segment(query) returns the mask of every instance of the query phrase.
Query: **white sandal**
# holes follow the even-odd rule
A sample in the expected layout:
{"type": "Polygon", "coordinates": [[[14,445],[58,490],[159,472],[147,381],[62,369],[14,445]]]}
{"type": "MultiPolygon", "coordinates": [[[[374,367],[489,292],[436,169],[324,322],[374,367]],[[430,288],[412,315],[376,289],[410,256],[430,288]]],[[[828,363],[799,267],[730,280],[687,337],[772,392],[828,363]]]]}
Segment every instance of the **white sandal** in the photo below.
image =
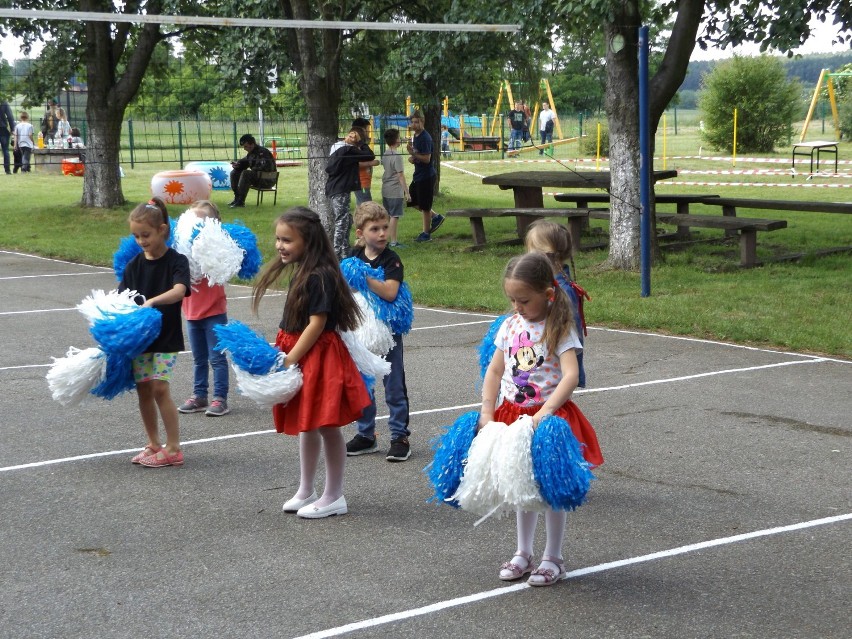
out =
{"type": "Polygon", "coordinates": [[[526,583],[531,586],[549,586],[559,581],[567,578],[567,572],[564,565],[564,559],[551,556],[542,556],[542,562],[547,562],[555,564],[559,570],[555,572],[552,568],[542,568],[541,565],[532,572],[526,583]]]}
{"type": "Polygon", "coordinates": [[[532,572],[533,556],[519,550],[511,559],[500,566],[499,578],[504,581],[513,581],[519,579],[532,572]],[[517,557],[521,558],[527,561],[527,565],[523,568],[511,560],[517,557]]]}

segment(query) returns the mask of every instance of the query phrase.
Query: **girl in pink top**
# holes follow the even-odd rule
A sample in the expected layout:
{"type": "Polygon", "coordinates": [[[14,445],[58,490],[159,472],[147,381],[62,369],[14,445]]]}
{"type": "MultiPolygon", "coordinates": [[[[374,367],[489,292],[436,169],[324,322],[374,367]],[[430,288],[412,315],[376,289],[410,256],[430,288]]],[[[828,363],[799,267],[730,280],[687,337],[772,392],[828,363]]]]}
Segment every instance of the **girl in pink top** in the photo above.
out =
{"type": "MultiPolygon", "coordinates": [[[[182,413],[192,413],[204,411],[207,416],[223,416],[230,412],[227,402],[229,387],[229,373],[227,360],[224,354],[215,350],[217,339],[213,329],[217,325],[228,323],[226,295],[223,285],[210,285],[206,277],[192,287],[192,295],[183,300],[183,313],[187,321],[187,332],[194,361],[194,373],[193,394],[177,409],[182,413]],[[208,402],[208,366],[213,370],[213,394],[212,401],[208,402]]],[[[192,205],[190,209],[199,218],[209,217],[221,221],[220,214],[215,204],[207,200],[199,200],[192,205]]]]}

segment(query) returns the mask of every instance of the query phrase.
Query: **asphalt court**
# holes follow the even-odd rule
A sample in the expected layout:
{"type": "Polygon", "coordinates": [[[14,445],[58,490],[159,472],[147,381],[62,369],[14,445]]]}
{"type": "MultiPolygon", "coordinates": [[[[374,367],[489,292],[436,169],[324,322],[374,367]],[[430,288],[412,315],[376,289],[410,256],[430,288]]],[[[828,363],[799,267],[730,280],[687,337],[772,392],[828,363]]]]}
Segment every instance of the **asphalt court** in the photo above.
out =
{"type": "MultiPolygon", "coordinates": [[[[492,317],[447,309],[416,308],[414,329],[405,339],[406,372],[411,403],[412,459],[390,465],[381,453],[348,460],[346,474],[347,516],[303,521],[280,510],[298,485],[297,439],[273,434],[269,413],[232,391],[230,416],[180,416],[186,463],[182,468],[142,469],[128,462],[145,441],[134,394],[67,409],[52,401],[44,377],[50,363],[70,346],[93,346],[84,319],[73,307],[92,290],[115,287],[111,270],[0,251],[0,498],[4,506],[0,527],[0,637],[503,637],[848,637],[852,576],[852,457],[850,453],[852,362],[659,335],[592,327],[587,342],[589,387],[574,396],[598,432],[605,459],[586,505],[569,515],[564,550],[572,578],[547,590],[499,582],[498,567],[515,548],[514,518],[490,519],[474,528],[475,516],[426,502],[431,492],[422,470],[431,457],[427,442],[460,414],[478,405],[476,348],[492,317]]],[[[250,314],[249,288],[228,286],[229,317],[244,321],[272,339],[283,302],[279,296],[266,296],[258,318],[250,314]]],[[[192,358],[181,354],[171,389],[176,402],[190,395],[192,358]]],[[[386,412],[379,392],[380,447],[387,447],[386,412]]],[[[541,555],[544,527],[540,522],[535,551],[541,555]]],[[[586,311],[594,324],[594,301],[586,311]]]]}

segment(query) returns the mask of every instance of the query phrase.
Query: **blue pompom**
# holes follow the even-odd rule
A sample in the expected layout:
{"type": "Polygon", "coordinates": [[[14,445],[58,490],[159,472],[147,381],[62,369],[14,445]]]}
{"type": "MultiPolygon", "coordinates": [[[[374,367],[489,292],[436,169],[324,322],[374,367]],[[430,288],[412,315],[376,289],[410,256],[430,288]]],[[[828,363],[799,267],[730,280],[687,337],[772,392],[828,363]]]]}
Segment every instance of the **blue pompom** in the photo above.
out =
{"type": "Polygon", "coordinates": [[[244,256],[237,277],[244,280],[251,280],[259,271],[263,261],[262,255],[257,245],[257,239],[254,233],[240,221],[236,220],[232,223],[222,224],[222,227],[244,252],[244,256]]]}
{"type": "Polygon", "coordinates": [[[434,495],[428,501],[440,501],[458,508],[458,503],[454,500],[449,500],[457,491],[461,480],[470,447],[476,435],[479,418],[479,412],[469,412],[460,416],[451,426],[447,427],[443,435],[432,440],[432,447],[434,451],[433,461],[427,469],[427,473],[434,490],[434,495]]]}
{"type": "Polygon", "coordinates": [[[533,470],[543,498],[552,509],[568,511],[573,510],[584,503],[593,475],[588,464],[583,457],[580,444],[574,435],[568,422],[557,416],[547,416],[541,420],[533,435],[532,446],[533,470]]]}
{"type": "Polygon", "coordinates": [[[367,286],[367,277],[380,281],[385,281],[384,271],[381,267],[376,269],[357,257],[349,257],[340,262],[340,268],[350,287],[363,295],[379,320],[388,325],[393,334],[406,334],[410,331],[414,316],[412,295],[407,283],[401,282],[396,299],[392,302],[383,299],[367,286]]]}
{"type": "Polygon", "coordinates": [[[279,370],[283,370],[283,360],[279,360],[280,350],[270,345],[265,339],[243,323],[235,320],[223,325],[213,326],[218,341],[215,350],[227,353],[235,366],[253,375],[264,375],[279,370]]]}
{"type": "Polygon", "coordinates": [[[143,352],[159,336],[162,326],[162,313],[154,307],[140,307],[128,313],[105,313],[103,319],[96,319],[90,329],[91,334],[105,353],[121,355],[132,360],[143,352]]]}
{"type": "Polygon", "coordinates": [[[493,321],[478,347],[479,362],[480,368],[480,377],[484,378],[486,372],[493,358],[496,349],[495,340],[497,333],[503,322],[511,315],[507,314],[499,317],[493,321]]]}
{"type": "Polygon", "coordinates": [[[118,354],[107,354],[106,359],[106,371],[104,377],[101,382],[90,391],[92,395],[108,400],[112,400],[117,396],[127,391],[133,390],[136,387],[133,375],[131,358],[118,354]]]}
{"type": "Polygon", "coordinates": [[[131,235],[120,240],[118,249],[113,256],[113,267],[116,278],[119,282],[122,280],[124,271],[128,263],[137,255],[142,252],[142,248],[137,243],[134,237],[131,235]]]}

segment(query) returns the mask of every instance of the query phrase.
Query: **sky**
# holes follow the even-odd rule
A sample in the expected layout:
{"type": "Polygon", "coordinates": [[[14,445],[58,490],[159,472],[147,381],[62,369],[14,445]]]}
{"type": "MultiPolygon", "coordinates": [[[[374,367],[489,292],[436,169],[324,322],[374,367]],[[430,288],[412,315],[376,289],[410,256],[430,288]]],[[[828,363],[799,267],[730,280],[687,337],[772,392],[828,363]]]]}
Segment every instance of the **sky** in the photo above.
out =
{"type": "MultiPolygon", "coordinates": [[[[831,41],[837,34],[837,30],[833,25],[813,20],[812,25],[812,35],[803,47],[794,51],[800,54],[840,52],[851,50],[849,45],[832,45],[831,41]]],[[[729,58],[734,54],[750,56],[759,54],[759,44],[742,46],[723,50],[711,49],[704,51],[696,47],[691,57],[691,61],[729,58]]],[[[13,38],[7,36],[0,44],[0,53],[6,61],[10,62],[21,56],[20,49],[20,43],[13,38]]]]}

